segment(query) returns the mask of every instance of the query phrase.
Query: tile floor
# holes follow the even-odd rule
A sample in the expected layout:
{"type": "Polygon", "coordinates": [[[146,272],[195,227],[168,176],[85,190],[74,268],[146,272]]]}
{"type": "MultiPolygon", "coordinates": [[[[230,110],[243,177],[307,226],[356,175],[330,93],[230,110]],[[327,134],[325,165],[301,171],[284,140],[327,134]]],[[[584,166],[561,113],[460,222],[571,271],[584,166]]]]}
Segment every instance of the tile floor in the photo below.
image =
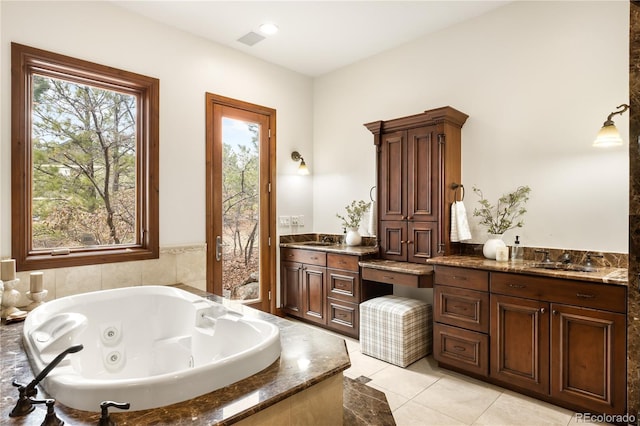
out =
{"type": "Polygon", "coordinates": [[[362,376],[372,379],[366,384],[385,393],[397,426],[418,425],[422,426],[437,425],[566,425],[593,424],[578,418],[574,412],[447,370],[439,368],[431,355],[412,364],[405,369],[362,354],[358,340],[335,334],[345,340],[350,357],[352,366],[343,373],[354,380],[362,376]]]}

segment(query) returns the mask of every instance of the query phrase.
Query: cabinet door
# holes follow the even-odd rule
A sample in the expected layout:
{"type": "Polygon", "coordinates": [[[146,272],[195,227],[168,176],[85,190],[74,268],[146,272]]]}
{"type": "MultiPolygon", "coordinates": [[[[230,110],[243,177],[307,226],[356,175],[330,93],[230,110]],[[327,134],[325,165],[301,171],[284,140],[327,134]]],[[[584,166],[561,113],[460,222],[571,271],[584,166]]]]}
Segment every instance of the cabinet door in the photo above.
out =
{"type": "Polygon", "coordinates": [[[295,316],[302,316],[301,301],[301,277],[302,265],[296,262],[282,261],[281,264],[281,292],[283,300],[283,310],[288,313],[295,316]]]}
{"type": "Polygon", "coordinates": [[[380,206],[380,220],[402,220],[406,219],[406,175],[404,171],[406,168],[406,131],[400,131],[381,135],[381,146],[379,170],[380,188],[379,194],[380,198],[379,202],[380,206]]]}
{"type": "Polygon", "coordinates": [[[425,263],[426,260],[434,256],[437,245],[437,238],[438,226],[437,222],[408,222],[407,227],[407,241],[406,245],[407,255],[408,262],[425,263]]]}
{"type": "Polygon", "coordinates": [[[438,221],[438,208],[439,173],[438,160],[438,146],[436,134],[436,126],[428,126],[409,130],[407,134],[407,220],[412,221],[438,221]]]}
{"type": "Polygon", "coordinates": [[[406,221],[381,221],[379,232],[380,236],[381,256],[383,259],[399,261],[407,261],[407,246],[406,242],[407,238],[407,225],[406,221]]]}
{"type": "Polygon", "coordinates": [[[326,288],[326,268],[309,265],[304,265],[302,272],[302,279],[303,317],[308,320],[322,324],[326,324],[325,318],[326,288]]]}
{"type": "Polygon", "coordinates": [[[553,398],[584,407],[590,411],[613,414],[624,414],[626,400],[625,333],[626,322],[624,314],[620,314],[597,310],[557,304],[551,304],[551,357],[552,361],[551,394],[553,398]]]}
{"type": "Polygon", "coordinates": [[[491,294],[491,344],[490,373],[493,378],[503,381],[511,385],[516,386],[547,395],[549,391],[549,316],[547,303],[534,300],[491,294]]]}

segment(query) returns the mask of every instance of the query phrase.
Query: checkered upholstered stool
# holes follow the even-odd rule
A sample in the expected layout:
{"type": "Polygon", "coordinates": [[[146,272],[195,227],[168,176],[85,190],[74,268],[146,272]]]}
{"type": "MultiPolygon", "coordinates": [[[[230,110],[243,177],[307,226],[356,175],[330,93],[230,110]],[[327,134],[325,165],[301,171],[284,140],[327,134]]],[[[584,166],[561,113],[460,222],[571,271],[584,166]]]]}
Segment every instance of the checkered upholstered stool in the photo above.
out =
{"type": "Polygon", "coordinates": [[[362,353],[402,367],[406,366],[431,353],[432,349],[432,306],[423,301],[389,295],[372,299],[360,304],[360,344],[362,353]]]}

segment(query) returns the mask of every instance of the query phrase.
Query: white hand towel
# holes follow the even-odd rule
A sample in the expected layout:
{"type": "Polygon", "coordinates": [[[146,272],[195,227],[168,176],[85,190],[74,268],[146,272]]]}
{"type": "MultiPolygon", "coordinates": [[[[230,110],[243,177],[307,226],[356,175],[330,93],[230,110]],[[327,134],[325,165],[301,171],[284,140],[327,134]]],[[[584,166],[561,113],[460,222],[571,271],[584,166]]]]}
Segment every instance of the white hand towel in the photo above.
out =
{"type": "Polygon", "coordinates": [[[453,242],[459,242],[460,240],[458,235],[457,214],[456,204],[454,201],[451,205],[450,218],[451,221],[450,226],[450,241],[453,242]]]}
{"type": "Polygon", "coordinates": [[[467,216],[466,209],[462,201],[457,201],[453,203],[456,213],[456,224],[458,241],[468,240],[472,238],[469,225],[467,216]]]}
{"type": "Polygon", "coordinates": [[[376,235],[377,229],[377,209],[376,202],[372,201],[370,206],[368,230],[369,235],[372,236],[376,235]]]}

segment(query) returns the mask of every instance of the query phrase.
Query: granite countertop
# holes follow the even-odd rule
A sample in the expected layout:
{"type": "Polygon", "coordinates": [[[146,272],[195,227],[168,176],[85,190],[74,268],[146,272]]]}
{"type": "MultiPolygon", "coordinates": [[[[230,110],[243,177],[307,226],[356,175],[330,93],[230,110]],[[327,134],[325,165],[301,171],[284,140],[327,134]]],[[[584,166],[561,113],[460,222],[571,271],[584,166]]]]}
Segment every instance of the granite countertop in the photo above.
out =
{"type": "MultiPolygon", "coordinates": [[[[282,349],[280,358],[269,367],[253,376],[226,387],[184,402],[154,409],[130,412],[114,409],[110,411],[112,418],[120,425],[161,424],[202,425],[225,425],[234,423],[293,395],[349,368],[350,362],[345,343],[343,339],[295,323],[186,286],[178,285],[178,287],[223,304],[245,315],[260,318],[275,324],[280,328],[282,349]]],[[[9,414],[17,401],[18,391],[11,384],[13,380],[27,384],[34,378],[22,345],[22,334],[23,322],[0,326],[0,346],[2,350],[0,357],[0,423],[8,425],[40,425],[46,414],[45,405],[37,405],[35,411],[22,418],[10,418],[9,414]]],[[[96,425],[101,414],[68,408],[56,403],[56,412],[59,418],[71,425],[96,425]]],[[[44,399],[47,395],[40,389],[37,398],[44,399]]]]}
{"type": "Polygon", "coordinates": [[[364,268],[368,268],[403,273],[413,275],[431,275],[433,272],[433,265],[387,260],[381,259],[371,259],[369,260],[364,260],[359,262],[359,265],[364,268]]]}
{"type": "Polygon", "coordinates": [[[342,244],[320,245],[322,246],[312,245],[307,242],[292,242],[288,243],[281,243],[280,248],[290,248],[310,250],[320,251],[324,252],[342,254],[364,256],[376,254],[378,253],[378,246],[349,246],[342,244]]]}
{"type": "Polygon", "coordinates": [[[376,244],[376,237],[363,236],[361,245],[357,246],[348,246],[342,243],[343,235],[335,234],[311,233],[303,234],[281,235],[279,239],[281,248],[290,248],[310,250],[340,254],[354,255],[364,257],[378,254],[379,248],[376,244]]]}
{"type": "Polygon", "coordinates": [[[440,265],[462,267],[473,269],[479,269],[493,271],[519,273],[530,275],[534,275],[576,280],[608,284],[622,285],[626,286],[628,281],[628,270],[625,268],[603,267],[598,267],[596,272],[585,272],[565,270],[552,270],[534,267],[534,265],[540,263],[533,261],[515,261],[499,262],[482,257],[458,255],[430,258],[427,262],[432,265],[440,265]]]}

